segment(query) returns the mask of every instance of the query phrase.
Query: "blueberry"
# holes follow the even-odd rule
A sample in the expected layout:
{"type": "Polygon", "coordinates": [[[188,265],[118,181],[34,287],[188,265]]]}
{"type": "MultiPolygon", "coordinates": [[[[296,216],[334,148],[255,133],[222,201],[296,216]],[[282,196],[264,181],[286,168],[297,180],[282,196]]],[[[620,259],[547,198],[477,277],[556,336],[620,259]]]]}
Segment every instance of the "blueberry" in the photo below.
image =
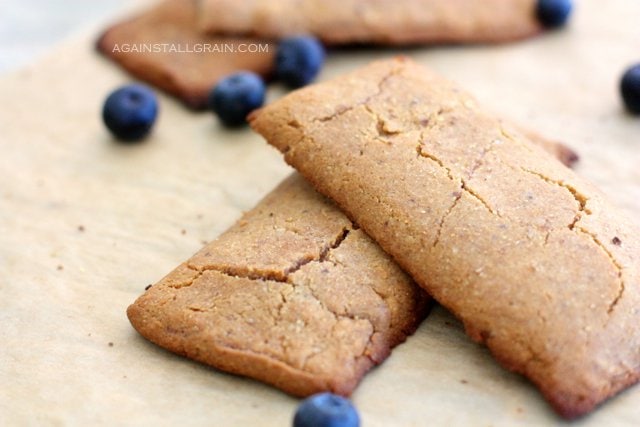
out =
{"type": "Polygon", "coordinates": [[[216,113],[225,126],[235,127],[245,124],[247,115],[253,110],[262,106],[264,102],[266,89],[263,80],[257,75],[251,72],[243,71],[228,76],[222,79],[213,89],[209,95],[208,103],[210,108],[216,113]]]}
{"type": "Polygon", "coordinates": [[[287,85],[293,88],[299,88],[309,83],[316,77],[320,70],[324,61],[325,53],[323,46],[316,38],[308,36],[297,36],[288,38],[281,41],[278,46],[276,57],[275,73],[278,78],[287,85]]]}
{"type": "Polygon", "coordinates": [[[636,64],[627,70],[623,76],[621,81],[620,88],[623,99],[628,111],[634,114],[640,114],[640,64],[636,64]]]}
{"type": "Polygon", "coordinates": [[[563,26],[567,21],[573,7],[572,0],[538,0],[536,13],[539,20],[546,28],[557,28],[563,26]]]}
{"type": "Polygon", "coordinates": [[[123,141],[136,141],[145,137],[151,129],[157,116],[158,110],[158,105],[156,97],[152,90],[145,86],[138,84],[131,84],[117,89],[108,96],[103,106],[102,115],[104,123],[114,136],[123,141]]]}
{"type": "Polygon", "coordinates": [[[360,422],[359,415],[350,401],[342,397],[329,393],[320,393],[312,396],[304,400],[298,408],[295,414],[293,422],[293,427],[360,427],[360,422]]]}

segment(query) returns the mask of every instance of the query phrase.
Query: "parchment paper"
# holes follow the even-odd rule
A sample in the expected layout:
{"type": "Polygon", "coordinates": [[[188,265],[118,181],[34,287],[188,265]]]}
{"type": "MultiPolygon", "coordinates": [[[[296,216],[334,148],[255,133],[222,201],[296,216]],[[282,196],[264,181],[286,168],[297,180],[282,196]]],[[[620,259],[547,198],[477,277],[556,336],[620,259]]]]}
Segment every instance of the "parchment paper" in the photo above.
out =
{"type": "MultiPolygon", "coordinates": [[[[153,283],[227,227],[290,172],[279,155],[251,131],[224,131],[210,114],[193,115],[172,99],[162,96],[160,116],[152,137],[142,145],[124,146],[113,142],[101,124],[99,112],[106,93],[131,78],[92,51],[97,29],[58,48],[39,63],[0,80],[0,425],[99,425],[288,426],[298,401],[258,382],[224,374],[159,349],[138,336],[126,320],[125,309],[149,283],[153,283]]],[[[322,80],[377,58],[403,52],[438,70],[476,94],[489,108],[574,147],[583,157],[577,171],[597,183],[615,201],[636,215],[640,212],[640,120],[624,114],[618,93],[618,79],[626,66],[640,61],[640,2],[634,0],[580,1],[569,29],[522,43],[489,47],[449,47],[406,50],[354,50],[330,53],[322,80]]],[[[529,383],[497,366],[486,350],[465,337],[459,323],[438,307],[408,342],[396,349],[388,361],[368,375],[353,397],[366,426],[529,426],[563,424],[529,383]]],[[[574,425],[594,426],[633,425],[640,423],[640,389],[640,385],[622,394],[574,425]]],[[[272,100],[283,92],[276,86],[270,92],[272,100]]]]}

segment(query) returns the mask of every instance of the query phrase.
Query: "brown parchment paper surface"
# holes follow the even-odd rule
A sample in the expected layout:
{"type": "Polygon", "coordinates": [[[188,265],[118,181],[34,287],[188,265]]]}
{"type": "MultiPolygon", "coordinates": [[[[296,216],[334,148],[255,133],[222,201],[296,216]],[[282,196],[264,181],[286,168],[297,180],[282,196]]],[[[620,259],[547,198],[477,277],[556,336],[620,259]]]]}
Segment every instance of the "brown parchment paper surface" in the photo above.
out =
{"type": "MultiPolygon", "coordinates": [[[[143,340],[130,326],[124,310],[141,292],[225,229],[291,172],[279,155],[251,131],[225,131],[210,114],[192,114],[171,98],[160,96],[160,116],[152,136],[142,144],[128,146],[114,143],[103,127],[99,114],[103,99],[111,89],[132,79],[92,49],[99,27],[64,43],[35,64],[0,79],[0,425],[289,426],[297,400],[261,383],[225,374],[169,353],[143,340]]],[[[498,46],[425,48],[405,50],[351,50],[331,53],[320,79],[325,79],[382,57],[404,53],[450,77],[475,94],[490,109],[575,148],[582,157],[577,171],[599,185],[612,199],[637,217],[640,212],[640,119],[624,114],[618,92],[619,77],[628,64],[640,61],[640,0],[582,1],[578,3],[571,25],[565,30],[520,43],[498,46]]],[[[365,426],[531,426],[563,424],[527,381],[500,368],[485,349],[467,339],[456,319],[438,307],[414,335],[383,364],[368,375],[353,396],[365,426]]],[[[636,385],[573,426],[640,425],[640,387],[636,385]]],[[[271,100],[283,94],[277,85],[269,91],[271,100]]]]}

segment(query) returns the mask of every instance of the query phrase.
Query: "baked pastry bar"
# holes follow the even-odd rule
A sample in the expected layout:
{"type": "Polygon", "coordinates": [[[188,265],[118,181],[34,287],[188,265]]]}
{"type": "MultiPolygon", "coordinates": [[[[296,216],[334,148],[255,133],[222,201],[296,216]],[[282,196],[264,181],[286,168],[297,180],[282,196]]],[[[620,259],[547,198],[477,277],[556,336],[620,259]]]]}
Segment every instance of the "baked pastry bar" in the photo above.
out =
{"type": "Polygon", "coordinates": [[[262,40],[203,35],[198,31],[197,26],[195,0],[165,0],[147,11],[133,18],[117,24],[108,29],[102,34],[97,43],[97,49],[136,77],[158,87],[179,98],[189,107],[199,109],[206,107],[208,93],[218,80],[227,75],[240,70],[250,70],[266,77],[271,74],[274,59],[275,47],[262,40]]]}
{"type": "Polygon", "coordinates": [[[202,0],[199,22],[202,29],[211,33],[254,35],[269,38],[277,38],[304,33],[313,34],[327,44],[373,43],[394,45],[407,44],[507,42],[532,36],[543,30],[536,17],[536,0],[308,0],[202,0]]]}
{"type": "Polygon", "coordinates": [[[299,175],[295,174],[284,182],[226,232],[145,292],[127,311],[131,323],[145,338],[169,350],[229,372],[255,378],[297,396],[306,396],[323,390],[349,395],[367,371],[384,360],[392,349],[414,331],[427,312],[429,298],[388,256],[332,204],[312,189],[299,175]]]}
{"type": "Polygon", "coordinates": [[[599,403],[638,380],[640,361],[640,290],[639,275],[640,231],[623,212],[611,205],[600,191],[530,142],[523,133],[485,112],[472,97],[450,82],[405,58],[377,62],[341,77],[296,91],[252,114],[250,124],[284,155],[287,162],[299,170],[320,192],[332,198],[435,299],[461,319],[469,336],[488,347],[500,364],[531,379],[561,416],[572,418],[588,413],[599,403]]]}

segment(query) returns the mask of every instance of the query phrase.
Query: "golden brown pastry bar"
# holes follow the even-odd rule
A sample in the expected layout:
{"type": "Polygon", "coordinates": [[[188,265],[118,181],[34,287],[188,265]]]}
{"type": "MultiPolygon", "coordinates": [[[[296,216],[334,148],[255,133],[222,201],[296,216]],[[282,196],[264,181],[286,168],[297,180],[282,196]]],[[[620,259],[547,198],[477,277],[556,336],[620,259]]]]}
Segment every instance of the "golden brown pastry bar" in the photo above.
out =
{"type": "Polygon", "coordinates": [[[367,371],[384,360],[392,349],[414,331],[427,312],[429,298],[389,257],[330,202],[313,190],[299,175],[295,174],[284,182],[231,228],[143,294],[127,311],[131,324],[147,339],[172,351],[229,372],[254,378],[275,386],[293,395],[306,396],[323,390],[349,395],[367,371]]]}
{"type": "Polygon", "coordinates": [[[428,293],[462,320],[469,335],[489,348],[500,364],[531,379],[561,416],[573,418],[587,413],[604,400],[638,380],[640,361],[640,290],[639,275],[640,231],[623,212],[611,205],[600,191],[533,144],[521,132],[484,111],[473,98],[447,80],[409,60],[401,58],[377,62],[339,78],[296,91],[252,114],[251,125],[284,154],[287,162],[297,168],[321,192],[330,197],[397,261],[428,293]]]}
{"type": "Polygon", "coordinates": [[[535,16],[536,0],[311,0],[202,0],[199,21],[201,28],[211,33],[254,35],[259,37],[276,38],[300,34],[313,34],[328,44],[343,44],[366,43],[396,45],[411,44],[508,42],[536,35],[543,29],[535,16]]]}

